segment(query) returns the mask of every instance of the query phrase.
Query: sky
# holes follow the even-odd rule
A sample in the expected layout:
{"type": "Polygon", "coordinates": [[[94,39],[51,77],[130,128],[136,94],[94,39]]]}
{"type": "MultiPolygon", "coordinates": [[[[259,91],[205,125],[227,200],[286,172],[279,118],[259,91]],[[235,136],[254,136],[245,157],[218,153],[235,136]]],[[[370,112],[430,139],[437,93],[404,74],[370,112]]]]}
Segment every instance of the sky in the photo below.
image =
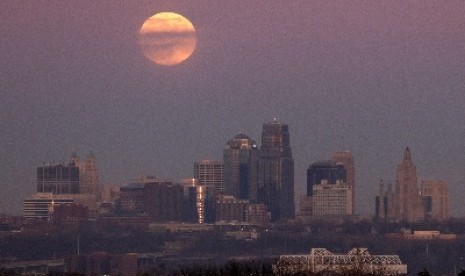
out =
{"type": "Polygon", "coordinates": [[[295,162],[295,194],[305,193],[307,167],[316,160],[330,159],[336,150],[350,150],[354,158],[356,173],[355,213],[373,215],[379,180],[395,180],[397,165],[401,163],[405,147],[409,146],[419,179],[440,179],[448,181],[452,216],[465,217],[462,201],[465,189],[465,1],[127,1],[0,1],[0,213],[22,214],[22,200],[35,192],[36,168],[44,162],[68,162],[73,151],[83,158],[91,151],[96,155],[101,184],[126,185],[140,175],[151,175],[176,181],[193,176],[193,162],[204,159],[221,159],[226,142],[242,130],[260,144],[262,124],[276,119],[289,125],[292,149],[295,162]],[[188,18],[196,29],[197,43],[193,56],[177,66],[159,66],[145,58],[138,42],[138,31],[146,19],[157,12],[176,12],[188,18]]]}

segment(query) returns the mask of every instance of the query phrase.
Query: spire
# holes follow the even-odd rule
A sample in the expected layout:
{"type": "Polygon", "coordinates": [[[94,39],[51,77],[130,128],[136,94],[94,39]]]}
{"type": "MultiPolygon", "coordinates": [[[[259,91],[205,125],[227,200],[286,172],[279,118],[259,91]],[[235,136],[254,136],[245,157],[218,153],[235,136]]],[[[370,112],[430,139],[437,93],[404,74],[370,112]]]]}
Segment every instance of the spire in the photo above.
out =
{"type": "Polygon", "coordinates": [[[411,153],[409,147],[407,146],[404,152],[404,161],[411,161],[411,153]]]}

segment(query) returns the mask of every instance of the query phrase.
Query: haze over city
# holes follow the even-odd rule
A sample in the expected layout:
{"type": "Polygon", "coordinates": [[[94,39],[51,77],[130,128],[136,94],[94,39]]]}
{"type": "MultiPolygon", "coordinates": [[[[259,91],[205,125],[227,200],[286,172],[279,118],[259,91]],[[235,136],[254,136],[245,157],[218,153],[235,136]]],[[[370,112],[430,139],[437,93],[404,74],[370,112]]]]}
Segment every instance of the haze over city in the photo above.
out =
{"type": "Polygon", "coordinates": [[[462,197],[465,191],[465,128],[462,123],[465,116],[465,3],[458,1],[407,2],[325,1],[267,2],[236,1],[232,2],[136,1],[119,2],[109,1],[1,1],[0,48],[0,186],[0,213],[21,214],[23,199],[35,191],[36,168],[44,162],[67,162],[72,152],[83,156],[92,151],[96,157],[101,183],[128,184],[139,175],[148,174],[177,181],[193,175],[193,162],[204,159],[221,160],[225,143],[240,131],[259,141],[263,124],[276,118],[289,125],[292,151],[295,163],[295,194],[303,194],[306,187],[306,168],[315,161],[330,158],[336,150],[350,150],[354,158],[356,174],[355,212],[373,215],[375,197],[380,179],[395,180],[397,166],[402,160],[404,148],[409,145],[420,179],[440,179],[448,181],[452,216],[463,216],[462,197]],[[156,12],[174,11],[188,18],[196,29],[196,47],[191,57],[176,66],[160,66],[148,60],[141,51],[138,32],[145,20],[156,12]]]}

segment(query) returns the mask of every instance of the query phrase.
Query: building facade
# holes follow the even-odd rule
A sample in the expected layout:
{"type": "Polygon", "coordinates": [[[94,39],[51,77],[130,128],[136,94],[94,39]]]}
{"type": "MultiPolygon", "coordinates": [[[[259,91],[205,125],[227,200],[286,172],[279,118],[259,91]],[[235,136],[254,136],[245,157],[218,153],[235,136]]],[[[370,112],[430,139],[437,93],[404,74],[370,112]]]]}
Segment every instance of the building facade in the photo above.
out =
{"type": "Polygon", "coordinates": [[[407,147],[404,152],[404,157],[402,162],[397,169],[397,180],[394,182],[380,182],[378,195],[375,204],[376,214],[376,218],[380,220],[411,223],[427,221],[434,221],[443,222],[449,220],[449,207],[448,186],[447,182],[439,180],[423,180],[419,189],[417,185],[417,177],[416,168],[413,164],[410,149],[407,147]]]}
{"type": "Polygon", "coordinates": [[[346,176],[347,174],[344,165],[333,160],[326,160],[322,161],[318,161],[311,164],[307,170],[307,196],[313,196],[313,186],[322,184],[323,181],[330,184],[334,184],[339,181],[346,183],[347,178],[346,176]]]}
{"type": "Polygon", "coordinates": [[[395,198],[394,202],[395,216],[396,221],[407,222],[411,223],[414,222],[420,222],[424,220],[424,210],[423,201],[418,188],[416,166],[413,165],[410,149],[407,147],[404,152],[403,162],[397,167],[397,180],[395,192],[395,198]]]}
{"type": "Polygon", "coordinates": [[[254,204],[252,203],[247,205],[245,212],[246,222],[247,222],[251,225],[255,225],[259,226],[264,227],[268,226],[270,222],[270,214],[265,204],[254,204]]]}
{"type": "Polygon", "coordinates": [[[449,220],[450,215],[449,210],[448,183],[446,181],[436,180],[424,180],[421,184],[421,194],[423,198],[424,205],[425,211],[425,219],[429,221],[434,221],[443,222],[449,220]]]}
{"type": "Polygon", "coordinates": [[[51,219],[55,207],[66,204],[75,204],[75,199],[62,194],[42,193],[36,193],[27,198],[23,202],[23,214],[24,218],[29,219],[51,219]]]}
{"type": "Polygon", "coordinates": [[[273,272],[279,275],[299,275],[305,273],[310,273],[314,274],[325,273],[324,275],[355,275],[359,274],[382,275],[407,275],[407,265],[402,263],[398,255],[371,255],[367,248],[353,248],[347,254],[333,253],[325,248],[312,248],[310,254],[306,255],[281,255],[277,264],[273,265],[273,272]]]}
{"type": "Polygon", "coordinates": [[[146,213],[156,222],[182,221],[183,217],[183,206],[184,200],[183,193],[184,193],[182,185],[166,181],[155,181],[144,184],[144,208],[146,213]]]}
{"type": "Polygon", "coordinates": [[[37,179],[36,183],[37,187],[37,193],[67,194],[78,194],[80,181],[79,164],[72,161],[68,164],[43,164],[43,166],[37,168],[37,179]]]}
{"type": "Polygon", "coordinates": [[[87,157],[85,162],[78,162],[80,178],[79,187],[79,193],[84,194],[95,196],[97,199],[99,195],[99,178],[98,171],[96,165],[96,159],[92,151],[87,157]]]}
{"type": "Polygon", "coordinates": [[[257,181],[257,202],[265,204],[271,213],[271,220],[276,221],[282,219],[293,218],[295,210],[294,197],[294,162],[291,149],[289,129],[288,125],[281,123],[275,119],[272,122],[263,124],[262,143],[258,152],[257,181]]]}
{"type": "Polygon", "coordinates": [[[121,215],[125,215],[136,216],[145,214],[145,198],[144,183],[132,183],[120,188],[119,207],[119,211],[121,215]]]}
{"type": "Polygon", "coordinates": [[[67,195],[68,197],[77,199],[82,204],[86,206],[93,215],[97,212],[97,204],[99,197],[99,191],[98,172],[96,166],[95,157],[91,152],[85,162],[81,162],[76,154],[72,154],[70,162],[67,164],[44,164],[37,168],[37,178],[36,183],[37,193],[50,193],[56,195],[67,195]]]}
{"type": "Polygon", "coordinates": [[[330,184],[325,181],[324,180],[321,184],[313,186],[312,207],[312,217],[341,217],[348,216],[353,214],[352,193],[351,187],[341,181],[338,181],[334,184],[330,184]]]}
{"type": "Polygon", "coordinates": [[[224,190],[225,194],[233,196],[238,199],[251,199],[256,200],[256,167],[258,148],[255,141],[241,132],[227,142],[227,144],[223,152],[224,174],[224,190]]]}
{"type": "Polygon", "coordinates": [[[206,186],[202,185],[195,178],[183,179],[181,184],[182,184],[184,192],[184,222],[203,224],[205,222],[206,210],[206,204],[207,192],[206,186]]]}
{"type": "Polygon", "coordinates": [[[236,199],[235,197],[227,195],[217,196],[216,205],[216,222],[226,223],[237,222],[245,222],[245,211],[249,202],[248,200],[236,199]]]}
{"type": "Polygon", "coordinates": [[[224,166],[223,162],[219,161],[209,160],[202,160],[194,163],[194,178],[198,180],[200,184],[206,186],[209,198],[213,198],[217,195],[224,193],[224,166]]]}
{"type": "Polygon", "coordinates": [[[394,202],[395,200],[395,195],[394,191],[396,184],[395,182],[386,182],[381,180],[379,184],[379,190],[375,200],[375,218],[379,220],[383,220],[385,221],[392,222],[396,220],[395,213],[396,215],[394,202]]]}
{"type": "Polygon", "coordinates": [[[354,161],[352,155],[350,151],[344,150],[346,151],[338,151],[333,155],[332,160],[336,161],[338,163],[343,165],[346,172],[346,177],[345,182],[350,188],[352,192],[352,213],[355,213],[355,193],[356,189],[355,176],[355,168],[354,161]]]}

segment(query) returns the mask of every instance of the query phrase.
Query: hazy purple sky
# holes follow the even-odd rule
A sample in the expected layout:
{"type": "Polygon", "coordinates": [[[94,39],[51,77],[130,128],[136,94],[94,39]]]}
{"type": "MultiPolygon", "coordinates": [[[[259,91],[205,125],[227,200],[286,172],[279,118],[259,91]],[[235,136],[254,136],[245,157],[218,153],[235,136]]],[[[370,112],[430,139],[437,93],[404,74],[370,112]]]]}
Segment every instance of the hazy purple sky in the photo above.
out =
{"type": "Polygon", "coordinates": [[[317,160],[330,158],[334,151],[348,149],[353,153],[356,167],[356,212],[372,215],[379,179],[393,180],[406,146],[411,148],[420,179],[435,178],[448,180],[454,216],[464,216],[463,199],[465,190],[465,1],[96,1],[0,1],[0,212],[22,214],[22,199],[35,191],[35,170],[43,162],[65,162],[73,151],[83,158],[91,150],[96,155],[102,183],[127,184],[140,174],[150,174],[174,180],[192,176],[194,161],[205,159],[222,159],[222,150],[227,141],[241,130],[259,142],[262,124],[276,118],[290,125],[291,141],[295,162],[296,192],[304,192],[307,165],[317,160]],[[173,11],[188,17],[197,29],[197,47],[192,57],[182,64],[174,67],[159,67],[144,58],[138,43],[138,30],[147,17],[161,11],[173,11]]]}

